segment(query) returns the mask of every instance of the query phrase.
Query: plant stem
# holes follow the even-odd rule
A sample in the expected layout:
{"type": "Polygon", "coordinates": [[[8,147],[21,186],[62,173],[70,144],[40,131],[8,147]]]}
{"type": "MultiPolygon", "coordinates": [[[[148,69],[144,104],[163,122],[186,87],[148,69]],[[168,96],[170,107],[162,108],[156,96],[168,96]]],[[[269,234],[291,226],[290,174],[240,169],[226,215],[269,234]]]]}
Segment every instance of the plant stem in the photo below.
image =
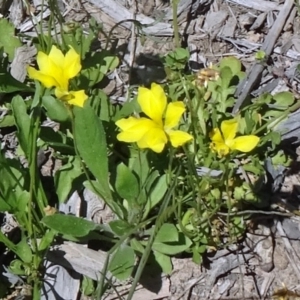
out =
{"type": "Polygon", "coordinates": [[[178,25],[177,12],[179,0],[173,0],[172,3],[173,16],[173,20],[174,38],[174,43],[176,48],[179,48],[180,46],[179,29],[178,25]]]}
{"type": "MultiPolygon", "coordinates": [[[[160,229],[162,225],[163,225],[166,218],[166,212],[169,205],[169,203],[171,199],[175,185],[171,186],[166,195],[158,213],[158,216],[155,223],[153,231],[148,241],[143,254],[141,258],[133,281],[128,295],[127,300],[131,300],[135,291],[135,289],[139,281],[150,254],[152,246],[155,240],[156,235],[160,229]]],[[[177,207],[173,207],[174,211],[178,208],[177,207]]]]}
{"type": "Polygon", "coordinates": [[[39,226],[40,222],[40,217],[44,215],[44,209],[46,204],[46,200],[43,188],[39,179],[37,171],[37,142],[40,124],[41,111],[39,106],[33,108],[32,117],[32,124],[33,129],[30,137],[31,141],[30,148],[29,166],[30,182],[29,192],[28,211],[28,221],[27,225],[28,235],[30,239],[33,256],[32,261],[32,269],[31,273],[33,278],[33,299],[40,299],[40,287],[39,270],[40,264],[42,260],[39,256],[40,256],[38,249],[37,238],[37,230],[36,226],[39,226]],[[39,209],[39,214],[36,210],[36,204],[39,209]],[[39,192],[38,194],[37,189],[39,192]]]}

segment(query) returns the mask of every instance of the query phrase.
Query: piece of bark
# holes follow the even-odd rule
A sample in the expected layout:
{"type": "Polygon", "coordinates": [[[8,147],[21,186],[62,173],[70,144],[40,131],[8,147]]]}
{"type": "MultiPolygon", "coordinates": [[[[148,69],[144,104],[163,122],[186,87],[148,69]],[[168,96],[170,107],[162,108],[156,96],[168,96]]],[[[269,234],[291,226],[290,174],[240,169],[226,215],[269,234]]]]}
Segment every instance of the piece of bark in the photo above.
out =
{"type": "Polygon", "coordinates": [[[287,20],[283,30],[285,31],[290,30],[293,25],[293,23],[295,19],[296,15],[298,11],[298,8],[296,7],[294,7],[287,20]]]}
{"type": "Polygon", "coordinates": [[[204,30],[210,34],[211,36],[215,36],[219,33],[225,22],[228,17],[228,13],[227,12],[223,10],[221,10],[214,12],[215,11],[211,11],[207,14],[205,22],[203,26],[203,30],[204,30]]]}
{"type": "Polygon", "coordinates": [[[231,2],[248,8],[266,12],[273,10],[277,10],[279,11],[281,10],[283,6],[276,3],[270,1],[258,0],[250,0],[252,1],[246,0],[230,0],[227,2],[231,2]]]}
{"type": "Polygon", "coordinates": [[[17,0],[13,0],[13,1],[9,9],[10,12],[9,17],[10,22],[14,25],[15,29],[16,28],[22,23],[25,13],[25,7],[23,1],[17,0]]]}
{"type": "MultiPolygon", "coordinates": [[[[47,257],[48,260],[56,264],[58,264],[70,270],[74,270],[80,274],[87,276],[94,280],[99,280],[101,276],[101,272],[103,269],[105,261],[107,256],[106,252],[102,251],[95,251],[86,247],[82,245],[71,242],[64,242],[64,244],[60,245],[48,252],[47,257]]],[[[107,278],[112,276],[110,272],[107,272],[107,278]]]]}
{"type": "MultiPolygon", "coordinates": [[[[44,277],[44,284],[42,290],[42,295],[41,300],[71,299],[76,299],[78,296],[80,286],[81,272],[76,272],[76,268],[72,269],[68,264],[63,265],[59,259],[54,263],[48,260],[45,261],[46,273],[44,277]]],[[[81,200],[76,190],[71,196],[66,203],[60,203],[59,210],[67,214],[71,213],[76,216],[80,216],[79,215],[81,200]]]]}
{"type": "MultiPolygon", "coordinates": [[[[259,62],[258,62],[253,65],[245,79],[240,83],[236,92],[236,95],[238,98],[234,106],[233,111],[234,114],[238,112],[239,108],[243,105],[247,97],[259,81],[263,70],[265,67],[265,65],[259,62]]],[[[264,51],[267,57],[271,54],[276,41],[280,34],[291,11],[294,4],[294,0],[287,0],[279,13],[277,18],[274,24],[270,30],[261,48],[262,51],[264,51]]]]}
{"type": "Polygon", "coordinates": [[[292,41],[293,41],[293,45],[296,51],[299,52],[300,52],[300,38],[293,38],[292,41]]]}
{"type": "MultiPolygon", "coordinates": [[[[180,22],[187,19],[187,15],[201,14],[208,10],[210,6],[213,2],[213,0],[198,0],[194,1],[190,0],[180,0],[178,5],[177,14],[179,23],[180,22]]],[[[166,11],[166,15],[163,19],[171,21],[173,18],[173,10],[171,4],[168,9],[166,11]]]]}
{"type": "MultiPolygon", "coordinates": [[[[139,284],[136,288],[135,292],[131,300],[142,300],[140,299],[147,300],[170,299],[170,279],[165,276],[160,276],[160,274],[152,274],[146,271],[142,276],[142,282],[148,284],[145,286],[139,284]]],[[[103,296],[103,300],[118,300],[120,299],[119,295],[124,296],[124,300],[130,289],[131,284],[127,284],[129,285],[116,286],[115,289],[118,293],[109,293],[103,296]]]]}
{"type": "Polygon", "coordinates": [[[298,263],[299,259],[296,252],[291,243],[289,239],[289,238],[286,237],[286,234],[284,230],[280,221],[278,221],[276,227],[277,231],[281,236],[282,239],[284,243],[285,249],[286,250],[285,253],[294,271],[294,272],[298,278],[298,282],[300,279],[300,267],[298,263]]]}
{"type": "Polygon", "coordinates": [[[239,16],[239,22],[240,26],[244,27],[244,28],[251,25],[255,22],[256,18],[252,13],[251,15],[248,11],[248,13],[242,14],[239,16]]]}
{"type": "Polygon", "coordinates": [[[222,29],[221,34],[222,36],[229,37],[234,37],[237,24],[236,19],[233,17],[229,17],[222,29]]]}
{"type": "Polygon", "coordinates": [[[24,82],[27,75],[27,65],[29,65],[37,53],[37,49],[33,46],[23,45],[15,50],[15,55],[11,65],[11,69],[10,72],[12,76],[16,79],[21,82],[24,82]]]}
{"type": "MultiPolygon", "coordinates": [[[[44,11],[33,17],[33,18],[28,20],[17,27],[17,29],[21,32],[26,32],[36,26],[38,23],[47,18],[51,15],[51,11],[49,9],[45,9],[45,11],[44,11]]],[[[38,25],[37,28],[38,30],[38,25]]]]}
{"type": "Polygon", "coordinates": [[[77,299],[80,291],[81,275],[75,271],[69,270],[59,265],[53,264],[48,261],[45,262],[46,274],[44,275],[43,286],[41,292],[41,300],[47,300],[68,299],[77,299]]]}
{"type": "Polygon", "coordinates": [[[281,52],[281,47],[277,47],[274,49],[274,53],[284,55],[287,57],[291,58],[295,60],[300,60],[300,53],[291,49],[286,52],[285,54],[281,52]]]}
{"type": "Polygon", "coordinates": [[[261,27],[265,21],[267,14],[265,11],[264,13],[262,13],[257,17],[255,21],[250,28],[250,31],[255,30],[261,27]]]}
{"type": "Polygon", "coordinates": [[[90,190],[85,188],[83,192],[83,198],[86,203],[86,217],[87,219],[92,221],[97,224],[101,224],[102,223],[107,224],[111,221],[115,219],[115,215],[109,207],[102,198],[90,190]]]}
{"type": "Polygon", "coordinates": [[[120,26],[124,27],[130,30],[132,26],[133,22],[131,20],[135,19],[142,24],[146,26],[141,29],[147,34],[159,36],[173,36],[173,29],[171,25],[167,23],[161,22],[157,22],[152,18],[146,16],[142,14],[137,14],[134,18],[134,14],[126,8],[116,1],[110,0],[89,0],[88,2],[92,3],[96,7],[98,8],[104,13],[114,20],[115,23],[119,23],[121,22],[120,26]],[[121,21],[129,20],[128,22],[123,22],[121,21]]]}

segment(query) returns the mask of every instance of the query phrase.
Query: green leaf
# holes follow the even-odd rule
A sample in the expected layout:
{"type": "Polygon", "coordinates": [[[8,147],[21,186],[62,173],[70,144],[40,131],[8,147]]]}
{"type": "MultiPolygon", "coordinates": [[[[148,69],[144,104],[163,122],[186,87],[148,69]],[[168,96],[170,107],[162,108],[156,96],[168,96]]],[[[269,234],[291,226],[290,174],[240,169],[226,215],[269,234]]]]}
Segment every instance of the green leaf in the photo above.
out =
{"type": "Polygon", "coordinates": [[[107,95],[102,90],[98,89],[94,89],[92,93],[89,98],[89,102],[94,109],[97,113],[101,121],[103,121],[110,122],[115,114],[115,111],[117,106],[113,105],[112,104],[107,95]]]}
{"type": "Polygon", "coordinates": [[[179,236],[178,241],[175,242],[165,243],[154,241],[153,246],[152,244],[152,249],[161,253],[168,255],[174,255],[183,252],[188,249],[192,242],[189,238],[182,233],[179,233],[179,236]]]}
{"type": "Polygon", "coordinates": [[[173,52],[173,56],[174,56],[176,60],[185,60],[189,58],[189,53],[187,49],[183,48],[178,48],[173,52]]]}
{"type": "Polygon", "coordinates": [[[6,18],[1,18],[0,21],[0,48],[3,47],[4,51],[8,54],[10,62],[11,61],[12,61],[14,57],[14,53],[16,48],[21,47],[21,45],[22,45],[20,41],[17,37],[16,38],[14,33],[15,29],[13,25],[12,24],[8,22],[6,18]]]}
{"type": "Polygon", "coordinates": [[[127,233],[128,233],[129,230],[133,229],[133,227],[125,221],[123,220],[114,220],[109,222],[109,225],[111,229],[116,235],[121,236],[127,233]]]}
{"type": "Polygon", "coordinates": [[[173,61],[176,62],[174,63],[186,61],[189,57],[189,53],[187,49],[181,48],[177,48],[172,52],[168,53],[166,57],[167,62],[170,63],[173,61]]]}
{"type": "Polygon", "coordinates": [[[6,204],[2,203],[0,207],[2,212],[7,210],[5,209],[10,207],[9,212],[14,213],[18,212],[19,208],[19,200],[23,198],[22,194],[26,193],[25,187],[25,183],[28,176],[24,171],[22,167],[20,162],[14,159],[3,158],[0,153],[0,193],[2,201],[0,203],[4,200],[6,204]]]}
{"type": "Polygon", "coordinates": [[[274,143],[275,145],[279,145],[281,141],[281,134],[278,132],[275,131],[273,132],[268,135],[270,138],[273,144],[274,143]]]}
{"type": "Polygon", "coordinates": [[[220,74],[221,84],[222,90],[222,94],[224,94],[224,96],[222,100],[226,101],[227,96],[229,93],[224,91],[224,90],[230,86],[230,83],[233,76],[231,69],[229,67],[225,67],[221,69],[220,74]],[[225,92],[225,94],[223,93],[225,92]]]}
{"type": "MultiPolygon", "coordinates": [[[[132,171],[136,174],[138,174],[140,186],[144,186],[146,183],[146,181],[149,185],[149,180],[150,168],[148,159],[146,151],[140,151],[138,150],[136,151],[132,149],[130,154],[129,166],[132,171]]],[[[154,177],[150,184],[152,184],[152,183],[158,175],[159,174],[152,172],[155,173],[150,175],[154,177]]]]}
{"type": "MultiPolygon", "coordinates": [[[[263,119],[268,120],[270,119],[268,118],[276,118],[282,116],[282,110],[273,109],[269,108],[269,110],[263,115],[263,119]]],[[[272,128],[269,123],[268,128],[272,128]]],[[[271,122],[272,127],[273,126],[273,122],[271,122]]],[[[276,122],[277,124],[277,120],[275,120],[276,122]]]]}
{"type": "Polygon", "coordinates": [[[288,107],[293,104],[295,100],[293,95],[291,92],[283,91],[285,92],[281,92],[274,95],[273,98],[275,100],[276,104],[276,108],[284,110],[288,107]]]}
{"type": "Polygon", "coordinates": [[[47,232],[43,234],[43,235],[38,245],[38,250],[41,252],[47,250],[51,245],[56,235],[56,233],[55,231],[50,229],[51,230],[47,230],[47,232]]]}
{"type": "Polygon", "coordinates": [[[238,59],[233,56],[228,56],[230,57],[223,58],[220,63],[220,67],[221,73],[223,69],[229,67],[232,73],[231,78],[233,75],[237,75],[241,70],[242,69],[242,65],[239,59],[238,59]]]}
{"type": "Polygon", "coordinates": [[[105,199],[111,199],[111,193],[109,185],[108,158],[106,142],[106,138],[102,123],[96,115],[93,109],[89,106],[85,106],[84,108],[74,108],[74,114],[75,118],[74,123],[75,127],[75,131],[74,135],[79,153],[88,167],[95,177],[101,187],[101,191],[104,193],[101,196],[105,199]]]}
{"type": "Polygon", "coordinates": [[[15,252],[23,262],[28,263],[30,263],[31,262],[33,257],[32,252],[28,244],[26,237],[22,237],[21,241],[17,244],[16,245],[15,252]]]}
{"type": "Polygon", "coordinates": [[[171,274],[172,270],[172,265],[171,258],[168,256],[156,251],[153,251],[153,253],[157,262],[160,266],[161,267],[164,274],[171,274]]]}
{"type": "Polygon", "coordinates": [[[18,275],[26,275],[26,268],[28,271],[28,267],[27,269],[26,266],[23,261],[22,261],[18,259],[14,259],[16,260],[11,261],[9,268],[9,269],[13,274],[18,275]]]}
{"type": "Polygon", "coordinates": [[[94,294],[95,289],[94,285],[94,281],[90,278],[86,276],[83,276],[82,282],[81,285],[81,290],[83,294],[83,295],[88,296],[90,296],[93,292],[94,294]]]}
{"type": "Polygon", "coordinates": [[[15,125],[14,116],[12,115],[8,115],[4,116],[4,117],[0,119],[0,128],[10,127],[15,125]]]}
{"type": "Polygon", "coordinates": [[[135,257],[133,249],[126,245],[122,245],[117,249],[112,258],[110,261],[108,269],[117,279],[121,280],[125,280],[129,278],[133,270],[135,259],[135,257]]]}
{"type": "Polygon", "coordinates": [[[159,243],[160,241],[161,243],[168,242],[177,242],[179,237],[178,232],[178,231],[175,225],[167,223],[164,223],[158,232],[155,238],[155,242],[159,243]]]}
{"type": "Polygon", "coordinates": [[[80,81],[80,85],[78,86],[82,87],[84,86],[87,87],[92,87],[96,84],[100,82],[104,78],[104,74],[100,72],[99,68],[94,67],[92,68],[86,69],[82,71],[80,77],[79,76],[80,81]]]}
{"type": "Polygon", "coordinates": [[[160,176],[155,184],[156,185],[150,189],[152,190],[148,194],[147,200],[144,212],[143,219],[145,219],[152,208],[154,208],[163,198],[166,192],[168,187],[167,182],[167,175],[165,174],[161,176],[160,176]]]}
{"type": "Polygon", "coordinates": [[[66,235],[68,235],[76,237],[82,237],[86,236],[92,231],[97,229],[97,225],[94,223],[90,221],[77,217],[71,215],[55,214],[54,215],[46,216],[41,220],[41,223],[61,234],[66,235]]]}
{"type": "Polygon", "coordinates": [[[117,67],[119,63],[119,59],[115,56],[110,55],[110,53],[106,51],[102,51],[100,52],[96,52],[86,59],[83,64],[83,69],[81,72],[79,79],[80,83],[79,86],[82,88],[91,87],[100,82],[107,73],[113,70],[117,67]]]}
{"type": "Polygon", "coordinates": [[[42,126],[40,130],[40,134],[39,136],[41,140],[51,147],[56,151],[62,153],[60,154],[69,155],[75,155],[74,144],[72,139],[65,134],[59,131],[54,131],[54,129],[49,127],[42,126]]]}
{"type": "Polygon", "coordinates": [[[116,111],[116,113],[113,117],[112,115],[112,120],[115,121],[119,120],[119,119],[127,117],[131,115],[135,112],[139,112],[140,111],[140,107],[138,107],[137,103],[137,99],[136,97],[130,101],[126,101],[118,111],[116,111]]]}
{"type": "Polygon", "coordinates": [[[144,248],[145,249],[143,245],[142,245],[140,241],[135,238],[132,238],[130,241],[130,245],[132,248],[134,250],[140,253],[141,254],[145,253],[144,252],[144,248]]]}
{"type": "Polygon", "coordinates": [[[57,99],[52,96],[49,95],[47,96],[42,97],[42,104],[43,106],[46,110],[46,115],[52,120],[56,122],[62,123],[70,120],[70,115],[67,108],[62,101],[61,101],[57,99]]]}
{"type": "Polygon", "coordinates": [[[26,212],[27,214],[27,209],[28,203],[30,196],[29,192],[25,190],[22,191],[21,190],[19,195],[18,195],[15,212],[17,218],[21,219],[21,215],[22,217],[26,212]]]}
{"type": "Polygon", "coordinates": [[[1,193],[0,195],[0,212],[5,212],[5,211],[9,212],[13,211],[10,209],[12,208],[6,201],[7,199],[2,197],[1,193]]]}
{"type": "Polygon", "coordinates": [[[193,257],[192,259],[194,263],[198,264],[199,265],[201,264],[203,260],[202,256],[205,252],[207,247],[206,245],[197,246],[195,245],[192,249],[193,257]]]}
{"type": "Polygon", "coordinates": [[[15,119],[15,123],[17,127],[18,132],[17,133],[18,139],[22,149],[24,152],[27,159],[28,159],[30,154],[29,152],[30,144],[29,145],[30,141],[31,123],[30,118],[27,113],[27,108],[25,103],[21,96],[18,95],[13,98],[12,102],[12,106],[13,114],[15,119]]]}
{"type": "Polygon", "coordinates": [[[269,104],[272,100],[272,95],[268,93],[265,93],[261,95],[255,100],[255,103],[260,104],[269,104]]]}
{"type": "Polygon", "coordinates": [[[68,158],[68,162],[61,167],[60,169],[56,171],[54,179],[56,190],[57,195],[60,202],[61,203],[65,202],[71,193],[82,188],[82,183],[86,176],[80,176],[84,174],[81,168],[81,162],[79,158],[70,156],[68,158]]]}
{"type": "Polygon", "coordinates": [[[117,192],[121,198],[126,199],[131,207],[133,206],[139,193],[139,184],[137,179],[135,176],[125,164],[121,163],[117,166],[117,174],[115,186],[117,192]]]}
{"type": "MultiPolygon", "coordinates": [[[[13,77],[7,72],[3,73],[1,71],[0,76],[0,93],[13,93],[19,91],[25,91],[30,92],[28,91],[33,91],[33,89],[29,87],[25,84],[20,82],[13,77]]],[[[0,30],[1,32],[1,27],[0,30]]]]}

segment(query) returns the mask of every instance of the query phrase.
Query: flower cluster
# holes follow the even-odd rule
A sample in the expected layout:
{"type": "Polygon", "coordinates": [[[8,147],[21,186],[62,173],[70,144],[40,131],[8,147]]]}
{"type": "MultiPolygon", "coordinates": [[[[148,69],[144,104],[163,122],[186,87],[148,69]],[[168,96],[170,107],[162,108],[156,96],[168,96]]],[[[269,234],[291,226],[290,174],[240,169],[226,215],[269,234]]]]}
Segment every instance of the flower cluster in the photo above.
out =
{"type": "Polygon", "coordinates": [[[167,142],[169,141],[173,147],[178,147],[193,139],[191,135],[185,132],[178,130],[173,130],[179,123],[181,116],[185,111],[184,102],[178,101],[167,104],[167,98],[162,87],[158,84],[152,83],[151,88],[139,87],[137,99],[142,111],[147,117],[139,117],[141,118],[131,117],[119,120],[115,123],[121,130],[117,137],[118,140],[129,143],[136,142],[140,149],[148,148],[157,153],[162,152],[167,142]]]}
{"type": "Polygon", "coordinates": [[[57,98],[67,102],[68,104],[83,107],[84,103],[88,97],[83,90],[75,91],[69,91],[69,80],[77,75],[81,71],[80,57],[71,46],[70,49],[65,56],[57,47],[53,45],[49,54],[48,55],[43,52],[39,51],[37,57],[37,63],[39,70],[29,66],[27,69],[30,78],[39,81],[47,88],[55,87],[55,95],[57,98]]]}

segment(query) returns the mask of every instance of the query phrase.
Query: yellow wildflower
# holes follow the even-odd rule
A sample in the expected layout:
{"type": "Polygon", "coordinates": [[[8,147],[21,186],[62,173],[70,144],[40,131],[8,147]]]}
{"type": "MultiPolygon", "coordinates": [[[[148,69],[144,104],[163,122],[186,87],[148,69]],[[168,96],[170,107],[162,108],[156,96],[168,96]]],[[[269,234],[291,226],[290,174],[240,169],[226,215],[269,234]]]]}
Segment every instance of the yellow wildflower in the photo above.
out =
{"type": "Polygon", "coordinates": [[[234,119],[226,120],[221,123],[221,130],[218,128],[214,128],[210,134],[210,137],[212,141],[211,145],[211,149],[217,152],[220,157],[225,156],[231,151],[237,150],[243,152],[249,152],[255,148],[259,142],[259,137],[252,135],[248,135],[237,137],[236,136],[238,128],[238,122],[234,119]]]}
{"type": "Polygon", "coordinates": [[[39,70],[29,66],[27,69],[29,78],[40,81],[46,88],[56,87],[55,92],[56,97],[62,100],[66,101],[70,104],[75,105],[82,107],[87,99],[87,96],[83,90],[79,91],[69,91],[69,80],[77,75],[81,71],[80,57],[71,46],[70,49],[65,56],[57,47],[53,45],[49,54],[44,53],[39,50],[37,57],[37,62],[39,70]]]}
{"type": "Polygon", "coordinates": [[[172,147],[178,147],[193,139],[191,135],[185,132],[177,130],[173,130],[179,123],[181,117],[185,110],[183,102],[178,101],[167,104],[167,98],[162,87],[154,83],[153,82],[150,89],[142,87],[138,88],[138,95],[137,99],[142,111],[148,118],[144,117],[139,118],[133,117],[119,120],[115,123],[121,130],[117,137],[118,140],[129,143],[136,142],[140,149],[149,148],[155,152],[159,153],[163,151],[165,144],[170,140],[172,147]]]}

